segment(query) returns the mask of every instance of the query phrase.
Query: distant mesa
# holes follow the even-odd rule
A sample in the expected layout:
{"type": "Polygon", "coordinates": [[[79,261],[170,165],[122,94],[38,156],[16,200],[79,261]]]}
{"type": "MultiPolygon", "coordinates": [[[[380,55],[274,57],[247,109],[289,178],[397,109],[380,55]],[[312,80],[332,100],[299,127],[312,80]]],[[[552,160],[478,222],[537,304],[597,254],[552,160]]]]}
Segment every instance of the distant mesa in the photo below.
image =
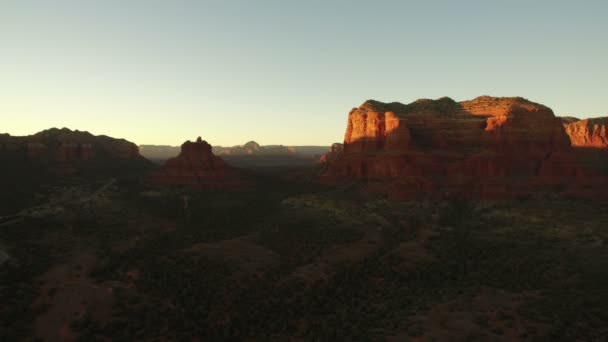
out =
{"type": "MultiPolygon", "coordinates": [[[[367,188],[381,191],[398,198],[435,197],[457,197],[498,198],[524,196],[541,191],[546,191],[595,196],[595,184],[605,181],[592,175],[596,173],[580,161],[572,146],[561,119],[556,117],[550,108],[519,97],[497,97],[483,96],[469,101],[458,102],[446,97],[435,100],[422,99],[409,104],[386,103],[370,100],[349,112],[343,150],[328,166],[322,177],[323,182],[332,183],[348,180],[363,180],[367,188]]],[[[584,124],[586,128],[580,128],[582,139],[600,146],[605,129],[598,124],[584,124]]],[[[567,118],[571,125],[582,125],[574,119],[567,118]]]]}
{"type": "Polygon", "coordinates": [[[250,141],[241,146],[225,147],[219,147],[221,146],[214,147],[214,151],[220,155],[257,155],[262,154],[266,151],[256,142],[254,141],[250,141]]]}
{"type": "Polygon", "coordinates": [[[124,139],[117,139],[103,135],[97,136],[85,131],[71,130],[67,128],[52,128],[29,136],[13,136],[6,134],[0,134],[0,159],[15,164],[27,164],[43,166],[54,172],[62,174],[68,174],[76,172],[79,167],[90,167],[94,165],[96,169],[105,169],[126,163],[143,165],[148,163],[139,153],[137,145],[124,139]]]}
{"type": "Polygon", "coordinates": [[[243,145],[228,147],[214,146],[214,151],[220,155],[241,156],[295,156],[297,152],[296,152],[295,148],[282,145],[274,145],[260,146],[257,142],[253,141],[249,141],[243,145]]]}
{"type": "Polygon", "coordinates": [[[239,170],[227,164],[219,157],[213,154],[211,145],[199,137],[195,142],[187,141],[181,145],[181,150],[178,156],[167,160],[161,168],[152,174],[149,178],[150,183],[160,186],[177,187],[185,187],[201,189],[218,190],[239,188],[244,185],[241,174],[239,170]]]}
{"type": "MultiPolygon", "coordinates": [[[[329,146],[296,146],[274,145],[261,145],[254,141],[250,141],[244,144],[230,147],[217,146],[213,146],[212,150],[215,155],[222,156],[234,156],[238,157],[247,156],[255,157],[259,156],[278,157],[317,158],[326,152],[329,146]]],[[[179,146],[159,145],[140,145],[139,147],[141,152],[146,158],[157,161],[164,160],[177,156],[181,149],[179,146]]]]}
{"type": "Polygon", "coordinates": [[[24,154],[33,159],[52,161],[62,161],[89,160],[98,158],[115,159],[138,159],[142,158],[136,145],[124,139],[117,139],[103,135],[97,136],[85,131],[71,130],[67,128],[58,129],[52,128],[29,136],[11,136],[7,134],[0,135],[0,153],[7,154],[24,154]]]}

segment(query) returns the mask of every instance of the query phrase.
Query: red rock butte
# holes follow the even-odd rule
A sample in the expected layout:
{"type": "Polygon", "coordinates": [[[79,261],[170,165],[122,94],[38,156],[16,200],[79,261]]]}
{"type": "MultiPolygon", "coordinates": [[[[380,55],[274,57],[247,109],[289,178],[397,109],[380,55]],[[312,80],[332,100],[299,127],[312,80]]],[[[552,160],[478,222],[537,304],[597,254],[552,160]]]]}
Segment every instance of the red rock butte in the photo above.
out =
{"type": "Polygon", "coordinates": [[[561,119],[556,117],[550,108],[519,97],[501,98],[483,96],[469,101],[458,102],[446,97],[435,100],[422,99],[406,105],[399,103],[386,103],[370,100],[349,112],[343,152],[329,164],[321,179],[325,182],[332,183],[347,180],[363,180],[369,189],[383,191],[396,198],[441,197],[503,198],[530,194],[543,190],[581,195],[593,193],[599,184],[605,185],[605,178],[599,177],[581,163],[572,146],[561,119]]]}
{"type": "Polygon", "coordinates": [[[225,163],[220,157],[216,156],[212,153],[212,146],[199,137],[196,142],[187,141],[181,145],[181,151],[179,155],[166,161],[160,170],[156,171],[149,177],[149,181],[153,184],[161,186],[178,187],[184,187],[202,189],[219,190],[237,188],[243,185],[240,173],[237,169],[225,163]]]}

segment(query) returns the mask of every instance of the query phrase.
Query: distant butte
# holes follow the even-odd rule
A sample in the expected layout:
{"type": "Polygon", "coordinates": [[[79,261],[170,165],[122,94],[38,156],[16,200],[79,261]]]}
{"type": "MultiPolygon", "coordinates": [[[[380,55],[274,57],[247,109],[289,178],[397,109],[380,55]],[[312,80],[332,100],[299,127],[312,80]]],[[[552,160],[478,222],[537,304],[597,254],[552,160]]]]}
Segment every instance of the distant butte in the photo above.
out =
{"type": "MultiPolygon", "coordinates": [[[[605,177],[598,177],[596,172],[580,161],[572,146],[561,119],[556,117],[550,108],[519,97],[497,97],[484,96],[468,101],[458,102],[446,97],[435,100],[422,99],[409,104],[386,103],[370,100],[349,112],[343,151],[327,168],[321,176],[322,182],[333,183],[348,180],[363,180],[366,188],[387,193],[395,198],[435,197],[471,198],[499,198],[525,196],[542,191],[559,192],[569,194],[597,196],[594,192],[597,184],[605,184],[605,177]]],[[[579,132],[581,139],[597,147],[605,142],[605,125],[574,123],[571,130],[579,132]]]]}
{"type": "Polygon", "coordinates": [[[149,177],[149,181],[155,185],[173,187],[184,187],[215,190],[232,189],[241,187],[243,183],[240,172],[235,168],[227,164],[219,157],[214,155],[212,151],[212,146],[198,136],[196,142],[187,141],[181,145],[181,151],[179,155],[166,161],[163,166],[149,177]]]}

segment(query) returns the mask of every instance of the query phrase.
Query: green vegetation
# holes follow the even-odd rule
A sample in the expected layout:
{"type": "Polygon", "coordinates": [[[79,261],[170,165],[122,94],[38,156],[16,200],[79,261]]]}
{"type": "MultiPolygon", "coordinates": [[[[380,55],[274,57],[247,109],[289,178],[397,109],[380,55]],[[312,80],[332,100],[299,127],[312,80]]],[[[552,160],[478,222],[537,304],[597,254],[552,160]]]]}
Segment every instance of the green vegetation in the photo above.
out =
{"type": "Polygon", "coordinates": [[[425,113],[444,116],[455,114],[462,110],[462,106],[454,100],[448,97],[443,97],[438,99],[420,99],[408,104],[403,104],[398,102],[386,103],[373,100],[367,100],[362,106],[363,108],[378,109],[384,111],[392,111],[398,115],[406,115],[410,113],[425,113]]]}
{"type": "Polygon", "coordinates": [[[600,340],[608,335],[608,215],[603,205],[572,200],[520,201],[493,203],[455,202],[393,202],[377,199],[362,199],[352,193],[331,191],[305,183],[288,182],[272,176],[260,177],[255,188],[237,193],[191,193],[150,189],[135,182],[121,181],[93,202],[69,204],[61,215],[37,220],[28,220],[0,228],[0,247],[11,255],[11,261],[0,267],[0,340],[7,341],[41,337],[44,313],[55,310],[68,282],[86,281],[112,291],[107,300],[110,310],[102,317],[92,299],[83,300],[85,310],[71,320],[70,328],[80,341],[111,340],[284,340],[292,338],[304,340],[402,340],[414,337],[442,340],[600,340]],[[72,264],[82,254],[91,255],[91,266],[82,266],[83,275],[63,280],[49,276],[49,269],[57,265],[68,268],[65,277],[79,269],[72,264]],[[183,194],[189,195],[189,209],[184,211],[183,194]]]}

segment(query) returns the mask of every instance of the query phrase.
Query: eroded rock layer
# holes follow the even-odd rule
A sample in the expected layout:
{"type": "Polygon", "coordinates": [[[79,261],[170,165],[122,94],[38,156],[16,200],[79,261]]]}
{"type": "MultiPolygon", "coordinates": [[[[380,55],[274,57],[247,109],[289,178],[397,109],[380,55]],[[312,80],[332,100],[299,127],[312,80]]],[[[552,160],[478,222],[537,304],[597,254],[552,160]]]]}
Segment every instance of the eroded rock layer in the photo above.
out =
{"type": "Polygon", "coordinates": [[[370,187],[384,187],[392,196],[404,198],[422,196],[499,198],[526,195],[541,190],[580,193],[591,187],[587,182],[587,171],[579,162],[560,119],[555,116],[550,108],[519,97],[501,98],[482,96],[470,101],[456,102],[449,98],[434,100],[422,99],[406,105],[398,103],[383,103],[370,100],[350,112],[344,142],[344,152],[329,165],[322,178],[326,182],[357,179],[367,182],[370,187]]]}

